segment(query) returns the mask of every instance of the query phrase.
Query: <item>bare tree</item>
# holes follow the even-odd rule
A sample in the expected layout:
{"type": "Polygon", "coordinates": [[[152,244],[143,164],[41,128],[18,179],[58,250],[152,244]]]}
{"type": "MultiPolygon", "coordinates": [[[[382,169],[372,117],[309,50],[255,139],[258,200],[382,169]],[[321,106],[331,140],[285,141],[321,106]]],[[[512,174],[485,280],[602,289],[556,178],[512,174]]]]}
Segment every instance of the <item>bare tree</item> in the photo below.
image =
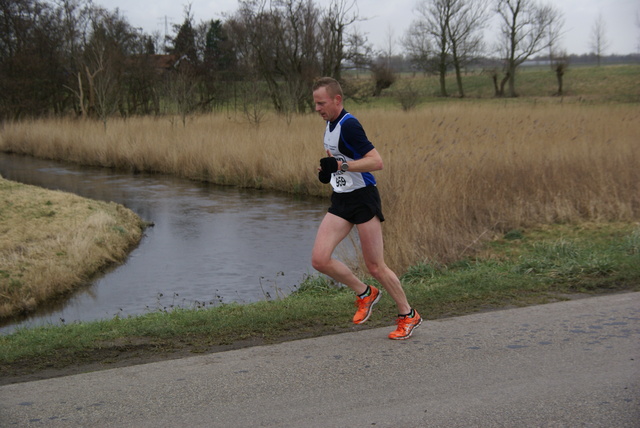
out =
{"type": "Polygon", "coordinates": [[[40,3],[35,0],[0,0],[0,118],[5,117],[37,116],[54,112],[58,113],[63,109],[65,92],[63,86],[65,82],[64,63],[62,56],[62,27],[58,12],[52,5],[40,3]]]}
{"type": "Polygon", "coordinates": [[[309,40],[309,31],[317,27],[318,14],[313,5],[307,2],[288,0],[278,1],[250,0],[240,2],[240,8],[230,22],[231,37],[235,43],[235,49],[239,52],[246,75],[255,70],[267,86],[273,105],[277,112],[286,114],[299,106],[302,99],[303,109],[306,105],[303,90],[305,79],[310,79],[312,64],[318,59],[317,51],[305,52],[308,47],[316,49],[314,37],[309,40]]]}
{"type": "Polygon", "coordinates": [[[353,32],[347,35],[346,46],[346,58],[353,67],[356,72],[356,78],[359,78],[359,72],[370,67],[373,50],[366,37],[356,28],[353,32]]]}
{"type": "Polygon", "coordinates": [[[265,86],[261,84],[260,80],[255,75],[248,77],[240,89],[240,98],[241,110],[244,116],[250,124],[258,128],[266,115],[268,103],[266,101],[268,98],[268,94],[265,86]]]}
{"type": "Polygon", "coordinates": [[[141,63],[130,58],[142,52],[143,39],[141,31],[132,28],[116,8],[114,13],[93,4],[92,0],[0,0],[0,106],[0,114],[35,115],[66,114],[71,108],[79,115],[105,118],[119,109],[122,114],[128,114],[128,109],[144,102],[140,91],[133,97],[127,97],[126,92],[138,87],[127,66],[141,63]]]}
{"type": "Polygon", "coordinates": [[[590,47],[595,55],[597,60],[597,65],[600,66],[601,64],[601,60],[605,50],[608,48],[609,43],[606,36],[606,24],[603,15],[600,13],[596,19],[591,29],[590,47]]]}
{"type": "Polygon", "coordinates": [[[108,118],[116,112],[120,101],[119,92],[119,85],[116,67],[113,62],[113,58],[109,57],[103,49],[97,49],[91,53],[94,56],[91,61],[92,70],[89,69],[89,64],[86,65],[86,76],[89,84],[90,98],[90,106],[95,114],[103,123],[105,130],[107,127],[108,118]]]}
{"type": "MultiPolygon", "coordinates": [[[[63,114],[71,108],[79,115],[101,118],[105,123],[108,117],[118,112],[123,115],[160,111],[160,97],[175,97],[172,107],[181,104],[176,101],[178,93],[190,95],[200,107],[209,107],[230,93],[242,79],[240,71],[253,81],[252,70],[257,70],[259,83],[267,88],[270,99],[276,110],[284,113],[307,111],[312,105],[309,87],[318,75],[329,75],[340,79],[344,64],[350,61],[360,69],[368,65],[370,50],[364,37],[350,37],[347,30],[358,18],[357,0],[239,0],[239,10],[224,23],[216,22],[194,26],[190,5],[185,8],[186,19],[182,25],[172,27],[176,32],[167,50],[161,56],[153,38],[130,26],[117,10],[113,13],[97,5],[94,0],[0,0],[0,117],[30,115],[63,114]],[[168,63],[174,62],[172,55],[187,56],[192,67],[187,74],[175,75],[171,91],[165,84],[170,74],[168,63]],[[234,85],[220,84],[219,79],[233,80],[234,85]],[[203,76],[215,77],[207,81],[203,76]],[[215,80],[219,86],[208,83],[215,80]],[[187,83],[186,78],[196,79],[187,83]]],[[[188,111],[192,106],[184,104],[188,111]]]]}
{"type": "MultiPolygon", "coordinates": [[[[142,38],[129,24],[117,8],[113,13],[99,7],[95,7],[90,10],[90,30],[81,60],[80,66],[83,70],[87,85],[87,90],[78,92],[84,92],[88,94],[87,114],[98,117],[106,125],[108,118],[119,111],[120,115],[124,116],[128,114],[126,107],[126,93],[127,89],[124,78],[131,57],[140,52],[142,38]]],[[[82,84],[81,78],[78,84],[82,84]]]]}
{"type": "Polygon", "coordinates": [[[324,11],[311,0],[241,0],[239,9],[229,22],[230,38],[234,41],[240,64],[247,71],[255,69],[267,86],[274,107],[278,113],[303,112],[312,107],[312,102],[309,89],[317,75],[329,75],[339,79],[345,58],[345,49],[344,40],[346,28],[357,20],[354,0],[332,0],[330,7],[324,11]]]}
{"type": "Polygon", "coordinates": [[[554,54],[554,59],[552,65],[555,72],[558,85],[558,89],[555,95],[560,96],[564,95],[563,84],[563,78],[566,71],[569,65],[569,58],[566,52],[562,52],[554,54]]]}
{"type": "Polygon", "coordinates": [[[387,28],[385,35],[385,42],[383,47],[383,51],[381,53],[385,61],[386,68],[391,68],[391,59],[394,55],[395,37],[394,29],[390,24],[387,28]]]}
{"type": "Polygon", "coordinates": [[[497,0],[496,11],[500,19],[501,38],[499,46],[505,61],[505,71],[509,87],[509,96],[513,97],[517,96],[515,86],[516,70],[521,64],[534,55],[546,49],[560,37],[563,21],[561,13],[551,5],[542,5],[533,0],[497,0]]]}
{"type": "Polygon", "coordinates": [[[449,68],[452,64],[456,73],[456,82],[460,96],[464,98],[464,92],[462,80],[462,70],[480,50],[482,46],[482,37],[481,30],[485,27],[487,20],[487,0],[421,0],[416,7],[419,18],[413,22],[405,36],[404,44],[414,64],[418,64],[423,71],[434,70],[438,73],[440,82],[440,96],[448,96],[446,86],[446,75],[449,68]]]}
{"type": "Polygon", "coordinates": [[[90,42],[86,48],[85,65],[88,72],[90,66],[93,72],[92,81],[92,88],[95,112],[103,122],[106,129],[107,119],[119,110],[124,117],[127,113],[124,106],[125,95],[126,89],[124,85],[123,77],[126,73],[126,59],[138,51],[136,50],[138,39],[135,32],[117,9],[112,13],[96,7],[90,42]]]}
{"type": "Polygon", "coordinates": [[[421,0],[415,8],[419,16],[418,20],[423,22],[424,29],[430,34],[436,57],[436,66],[439,77],[440,87],[440,95],[444,97],[448,96],[446,85],[446,75],[448,67],[450,63],[449,46],[449,37],[448,28],[451,17],[451,0],[421,0]]]}
{"type": "Polygon", "coordinates": [[[411,23],[402,40],[402,43],[412,65],[415,69],[428,74],[432,68],[432,63],[431,58],[433,51],[430,34],[424,21],[416,20],[411,23]]]}
{"type": "Polygon", "coordinates": [[[487,6],[488,0],[450,0],[451,4],[451,16],[447,27],[451,52],[452,60],[456,75],[456,80],[460,97],[464,97],[464,91],[462,81],[462,68],[468,64],[474,56],[478,54],[482,47],[482,37],[481,30],[485,27],[487,20],[487,6]]]}
{"type": "Polygon", "coordinates": [[[409,111],[415,108],[419,102],[420,94],[419,90],[415,86],[410,79],[404,79],[399,82],[395,87],[394,94],[403,111],[409,111]]]}
{"type": "Polygon", "coordinates": [[[356,0],[331,0],[331,2],[323,14],[320,24],[320,31],[322,51],[321,54],[322,74],[326,76],[331,76],[338,80],[341,80],[341,72],[346,53],[345,44],[345,39],[348,27],[358,21],[358,17],[356,0]]]}

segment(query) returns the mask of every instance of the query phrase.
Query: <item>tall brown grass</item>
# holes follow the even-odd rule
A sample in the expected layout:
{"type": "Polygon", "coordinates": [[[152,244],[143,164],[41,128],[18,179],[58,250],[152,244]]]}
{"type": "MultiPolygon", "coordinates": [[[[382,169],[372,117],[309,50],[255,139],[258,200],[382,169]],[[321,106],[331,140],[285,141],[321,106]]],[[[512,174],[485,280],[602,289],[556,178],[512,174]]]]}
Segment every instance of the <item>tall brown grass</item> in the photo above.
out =
{"type": "MultiPolygon", "coordinates": [[[[410,111],[352,108],[385,160],[385,169],[377,174],[387,220],[384,225],[387,262],[401,272],[414,263],[426,261],[448,262],[472,254],[478,243],[506,231],[541,223],[592,221],[637,221],[640,216],[640,108],[636,105],[584,105],[555,103],[511,102],[449,103],[410,111]]],[[[193,117],[184,128],[168,118],[143,118],[109,121],[106,131],[100,123],[69,120],[42,120],[5,125],[0,141],[0,150],[93,165],[100,165],[138,171],[154,171],[230,185],[264,188],[311,195],[328,195],[329,188],[317,181],[316,167],[323,154],[321,138],[325,123],[315,115],[294,117],[290,122],[271,115],[257,127],[222,115],[193,117]]]]}

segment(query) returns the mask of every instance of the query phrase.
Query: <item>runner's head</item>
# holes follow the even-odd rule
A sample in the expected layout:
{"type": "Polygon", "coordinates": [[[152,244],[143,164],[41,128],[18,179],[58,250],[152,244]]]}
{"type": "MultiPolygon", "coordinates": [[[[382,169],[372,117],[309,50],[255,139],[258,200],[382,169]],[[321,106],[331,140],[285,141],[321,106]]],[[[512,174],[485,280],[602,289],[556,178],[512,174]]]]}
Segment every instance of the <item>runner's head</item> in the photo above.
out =
{"type": "Polygon", "coordinates": [[[325,121],[333,121],[339,116],[343,108],[343,93],[339,82],[332,78],[328,77],[324,77],[317,80],[313,86],[313,96],[315,105],[315,109],[325,121]]]}

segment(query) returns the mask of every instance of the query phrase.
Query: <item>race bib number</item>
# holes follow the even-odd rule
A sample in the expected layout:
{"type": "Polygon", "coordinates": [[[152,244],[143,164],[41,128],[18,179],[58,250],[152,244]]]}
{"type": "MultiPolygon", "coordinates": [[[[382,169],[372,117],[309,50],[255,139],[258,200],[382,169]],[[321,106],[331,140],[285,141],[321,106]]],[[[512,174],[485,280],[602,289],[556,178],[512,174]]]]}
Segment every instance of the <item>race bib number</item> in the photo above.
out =
{"type": "Polygon", "coordinates": [[[347,173],[339,172],[333,174],[332,179],[332,184],[335,190],[339,192],[349,189],[353,184],[353,178],[347,173]]]}

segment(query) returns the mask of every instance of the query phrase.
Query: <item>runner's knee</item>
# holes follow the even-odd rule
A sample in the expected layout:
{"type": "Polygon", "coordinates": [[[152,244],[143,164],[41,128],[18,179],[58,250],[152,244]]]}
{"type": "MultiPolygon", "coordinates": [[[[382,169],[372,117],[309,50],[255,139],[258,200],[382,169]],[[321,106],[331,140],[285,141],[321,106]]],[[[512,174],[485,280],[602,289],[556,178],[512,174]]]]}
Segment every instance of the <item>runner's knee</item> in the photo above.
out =
{"type": "Polygon", "coordinates": [[[383,275],[385,268],[386,267],[382,264],[376,263],[366,263],[367,268],[370,274],[377,280],[379,280],[383,275]]]}
{"type": "Polygon", "coordinates": [[[316,255],[312,255],[311,264],[312,262],[312,267],[316,270],[324,273],[330,261],[330,259],[328,258],[316,255]]]}

